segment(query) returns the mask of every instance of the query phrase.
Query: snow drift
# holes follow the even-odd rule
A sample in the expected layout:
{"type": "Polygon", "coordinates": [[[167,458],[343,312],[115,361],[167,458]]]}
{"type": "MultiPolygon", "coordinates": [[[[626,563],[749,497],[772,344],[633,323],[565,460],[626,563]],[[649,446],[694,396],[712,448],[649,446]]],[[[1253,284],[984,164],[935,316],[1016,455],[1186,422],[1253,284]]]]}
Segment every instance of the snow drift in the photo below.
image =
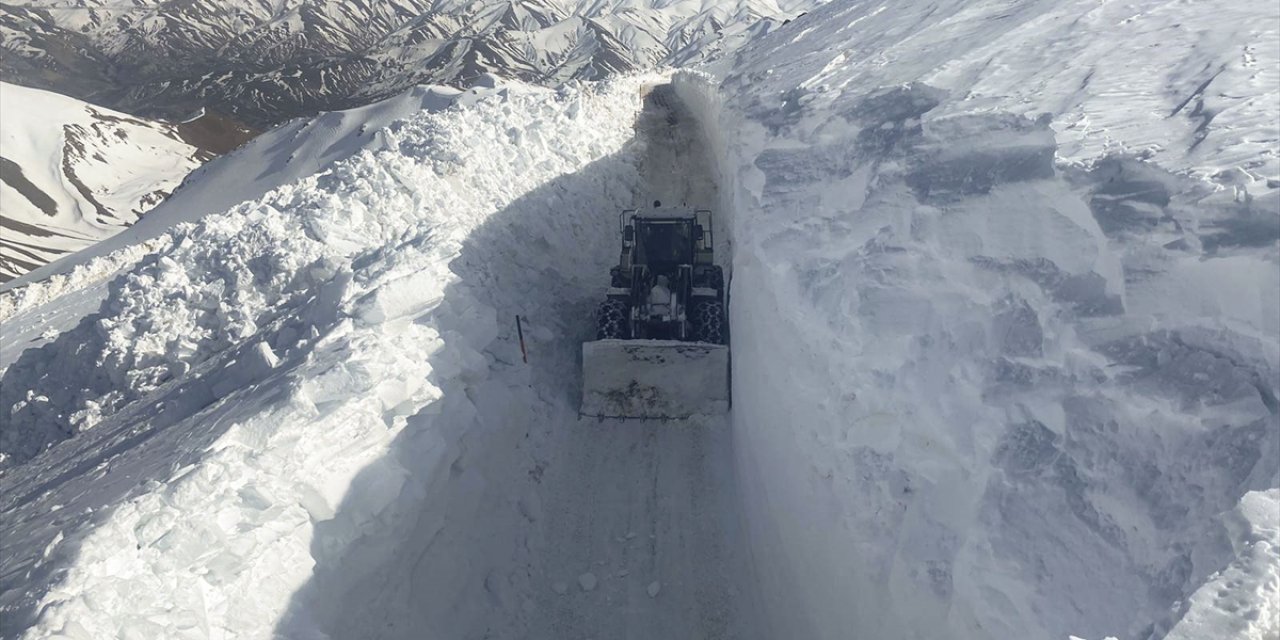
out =
{"type": "Polygon", "coordinates": [[[1280,160],[1275,152],[1278,16],[1232,3],[951,3],[888,6],[836,1],[745,47],[711,77],[687,72],[676,79],[716,149],[723,210],[733,212],[733,392],[737,470],[773,637],[846,638],[1268,637],[1276,634],[1278,473],[1280,160]]]}

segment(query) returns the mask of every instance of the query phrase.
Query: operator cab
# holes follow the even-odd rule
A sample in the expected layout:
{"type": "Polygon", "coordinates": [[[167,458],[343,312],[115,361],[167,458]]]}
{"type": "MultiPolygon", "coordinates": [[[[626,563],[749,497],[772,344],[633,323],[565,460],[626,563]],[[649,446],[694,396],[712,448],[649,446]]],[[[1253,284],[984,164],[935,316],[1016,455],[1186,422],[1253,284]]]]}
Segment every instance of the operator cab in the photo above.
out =
{"type": "Polygon", "coordinates": [[[709,265],[713,263],[710,210],[671,209],[627,210],[622,213],[623,243],[620,264],[624,269],[630,269],[632,265],[645,265],[654,273],[674,273],[681,265],[709,265]]]}
{"type": "Polygon", "coordinates": [[[639,226],[636,248],[637,255],[657,273],[670,272],[681,264],[693,264],[694,242],[694,227],[692,219],[644,220],[639,226]]]}

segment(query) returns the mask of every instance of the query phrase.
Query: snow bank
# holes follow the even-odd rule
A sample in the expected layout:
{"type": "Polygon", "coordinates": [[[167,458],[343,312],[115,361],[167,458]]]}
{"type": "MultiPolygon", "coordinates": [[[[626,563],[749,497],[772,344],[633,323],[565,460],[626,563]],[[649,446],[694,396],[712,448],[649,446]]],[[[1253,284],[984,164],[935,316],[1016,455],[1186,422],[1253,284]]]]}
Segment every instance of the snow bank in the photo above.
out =
{"type": "MultiPolygon", "coordinates": [[[[598,87],[577,87],[555,92],[516,87],[500,90],[462,110],[426,111],[384,127],[379,148],[359,151],[322,173],[276,189],[261,198],[168,230],[155,250],[112,280],[101,309],[42,348],[28,350],[4,372],[3,489],[3,614],[6,630],[32,638],[154,637],[159,638],[270,637],[278,622],[288,637],[319,637],[346,594],[305,584],[317,566],[333,567],[358,585],[360,573],[399,562],[366,543],[416,527],[421,499],[460,473],[464,450],[488,439],[516,432],[495,427],[537,404],[534,386],[489,377],[511,365],[497,359],[514,355],[506,314],[519,311],[537,319],[525,329],[535,339],[567,331],[570,342],[581,339],[565,317],[583,325],[601,270],[580,267],[609,261],[617,210],[631,204],[637,173],[628,145],[639,104],[639,79],[598,87]],[[517,301],[494,298],[513,286],[540,293],[517,301]]],[[[479,498],[484,482],[469,474],[434,517],[457,519],[479,498]]],[[[465,463],[503,468],[508,446],[479,449],[497,454],[465,463]]],[[[441,573],[464,572],[473,558],[461,552],[441,573]]],[[[461,607],[460,601],[441,595],[432,606],[461,607]]]]}
{"type": "Polygon", "coordinates": [[[1241,4],[948,3],[886,6],[836,1],[759,39],[708,74],[680,73],[676,83],[716,146],[723,210],[731,211],[734,249],[731,301],[735,446],[752,545],[775,637],[847,638],[1269,637],[1276,633],[1274,538],[1267,540],[1278,480],[1280,324],[1280,161],[1263,141],[1276,139],[1278,16],[1241,4]]]}

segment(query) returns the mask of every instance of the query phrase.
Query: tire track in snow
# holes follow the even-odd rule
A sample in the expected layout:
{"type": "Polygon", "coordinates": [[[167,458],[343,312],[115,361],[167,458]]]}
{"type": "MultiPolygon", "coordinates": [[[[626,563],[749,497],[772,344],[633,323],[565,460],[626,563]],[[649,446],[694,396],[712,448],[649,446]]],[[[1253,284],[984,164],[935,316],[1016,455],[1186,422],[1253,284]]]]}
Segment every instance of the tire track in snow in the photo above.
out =
{"type": "Polygon", "coordinates": [[[746,579],[737,530],[729,421],[719,417],[668,422],[605,421],[583,420],[564,429],[558,454],[544,479],[548,500],[544,533],[549,546],[541,560],[542,572],[535,580],[538,615],[528,631],[532,638],[745,638],[754,627],[742,619],[752,608],[743,605],[746,579]],[[582,589],[577,577],[589,572],[599,580],[591,591],[582,589]]]}

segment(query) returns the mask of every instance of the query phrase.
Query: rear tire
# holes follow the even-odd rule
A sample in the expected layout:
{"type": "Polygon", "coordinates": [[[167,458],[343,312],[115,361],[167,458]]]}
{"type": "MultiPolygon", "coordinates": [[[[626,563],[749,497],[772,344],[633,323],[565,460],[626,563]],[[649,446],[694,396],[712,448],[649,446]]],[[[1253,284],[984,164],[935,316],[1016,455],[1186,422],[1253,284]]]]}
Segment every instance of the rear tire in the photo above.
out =
{"type": "Polygon", "coordinates": [[[597,314],[597,339],[628,339],[628,324],[627,320],[629,308],[625,301],[616,299],[610,299],[605,301],[599,306],[597,314]]]}
{"type": "Polygon", "coordinates": [[[696,341],[714,344],[725,344],[725,332],[724,309],[723,304],[717,301],[708,301],[698,304],[695,313],[695,323],[694,332],[696,341]]]}

